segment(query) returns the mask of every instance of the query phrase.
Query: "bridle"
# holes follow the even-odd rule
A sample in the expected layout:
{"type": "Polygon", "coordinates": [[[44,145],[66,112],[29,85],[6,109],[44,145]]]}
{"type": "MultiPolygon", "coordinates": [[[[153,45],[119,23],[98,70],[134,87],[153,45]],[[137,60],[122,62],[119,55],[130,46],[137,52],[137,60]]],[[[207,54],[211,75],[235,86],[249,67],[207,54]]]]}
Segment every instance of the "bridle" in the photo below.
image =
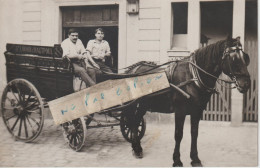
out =
{"type": "MultiPolygon", "coordinates": [[[[240,76],[244,76],[248,77],[248,75],[236,74],[233,70],[230,61],[232,58],[231,54],[235,52],[242,52],[242,54],[245,54],[241,46],[238,45],[233,47],[228,47],[226,46],[224,50],[221,62],[221,67],[223,71],[223,66],[226,62],[227,63],[228,71],[228,76],[230,77],[231,81],[230,81],[223,79],[218,78],[218,77],[208,73],[197,66],[194,54],[191,58],[190,63],[190,70],[193,76],[195,84],[200,88],[204,88],[207,92],[212,93],[218,92],[216,90],[216,87],[211,87],[206,85],[202,80],[199,74],[198,70],[199,70],[208,76],[209,76],[217,80],[217,83],[223,87],[227,88],[228,89],[234,89],[239,87],[237,80],[237,77],[240,76]],[[227,87],[227,86],[222,84],[220,81],[231,84],[235,84],[235,86],[227,87]]],[[[239,54],[241,60],[246,64],[246,62],[241,54],[239,54]]]]}
{"type": "Polygon", "coordinates": [[[244,53],[243,48],[242,50],[242,46],[237,45],[233,47],[226,47],[226,49],[224,51],[221,64],[223,70],[223,67],[224,63],[227,63],[228,71],[228,75],[234,82],[237,88],[239,87],[237,80],[238,75],[239,77],[243,76],[245,77],[249,77],[249,75],[245,74],[238,74],[234,73],[234,72],[231,65],[230,60],[235,58],[232,58],[236,56],[231,56],[231,54],[237,52],[241,52],[241,54],[237,54],[235,55],[239,55],[239,59],[241,59],[244,64],[247,64],[243,56],[241,56],[247,53],[244,53]]]}

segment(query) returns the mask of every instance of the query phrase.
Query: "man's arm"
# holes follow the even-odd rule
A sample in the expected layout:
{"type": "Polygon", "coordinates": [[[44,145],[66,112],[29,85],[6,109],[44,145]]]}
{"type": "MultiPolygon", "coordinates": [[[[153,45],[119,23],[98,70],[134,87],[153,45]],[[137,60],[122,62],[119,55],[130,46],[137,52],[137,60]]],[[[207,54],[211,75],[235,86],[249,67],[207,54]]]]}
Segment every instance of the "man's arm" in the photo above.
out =
{"type": "Polygon", "coordinates": [[[79,54],[75,55],[67,54],[69,55],[65,55],[69,58],[72,59],[81,59],[82,57],[82,55],[77,55],[79,54]]]}
{"type": "Polygon", "coordinates": [[[106,46],[106,51],[104,56],[111,56],[111,52],[110,47],[108,42],[107,41],[105,42],[106,46]]]}
{"type": "MultiPolygon", "coordinates": [[[[96,63],[92,58],[92,56],[91,56],[89,51],[87,51],[87,53],[83,55],[86,55],[87,58],[86,61],[87,62],[89,61],[93,66],[99,69],[100,69],[99,65],[97,64],[96,63]]],[[[89,63],[87,63],[87,64],[88,64],[89,63]]]]}
{"type": "Polygon", "coordinates": [[[87,58],[87,54],[86,56],[87,52],[81,40],[79,38],[78,41],[79,44],[78,44],[80,48],[81,58],[87,58]]]}

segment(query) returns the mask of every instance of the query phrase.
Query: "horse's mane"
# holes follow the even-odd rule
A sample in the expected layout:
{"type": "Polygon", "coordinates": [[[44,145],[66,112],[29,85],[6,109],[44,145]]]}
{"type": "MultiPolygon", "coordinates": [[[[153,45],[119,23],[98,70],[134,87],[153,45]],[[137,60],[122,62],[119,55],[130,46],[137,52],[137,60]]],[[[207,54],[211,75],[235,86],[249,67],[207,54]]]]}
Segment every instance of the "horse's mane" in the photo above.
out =
{"type": "Polygon", "coordinates": [[[219,60],[218,56],[222,56],[224,49],[224,47],[226,40],[222,40],[212,44],[211,44],[205,47],[198,49],[194,52],[194,55],[196,59],[196,62],[199,63],[206,65],[210,63],[210,62],[214,63],[218,63],[217,62],[215,62],[219,60]]]}
{"type": "MultiPolygon", "coordinates": [[[[196,59],[196,62],[199,63],[203,64],[207,66],[211,66],[210,63],[218,63],[219,58],[217,56],[223,55],[224,47],[226,40],[222,40],[212,44],[211,44],[205,47],[198,49],[190,56],[186,58],[183,59],[186,60],[190,59],[190,57],[194,55],[196,59]]],[[[144,61],[140,61],[128,67],[125,73],[129,73],[130,72],[135,68],[141,65],[155,66],[158,65],[154,62],[144,61]]]]}
{"type": "Polygon", "coordinates": [[[146,61],[140,61],[128,67],[126,71],[124,72],[127,73],[128,73],[138,66],[141,65],[145,65],[143,64],[147,65],[154,66],[158,65],[154,62],[146,61]]]}

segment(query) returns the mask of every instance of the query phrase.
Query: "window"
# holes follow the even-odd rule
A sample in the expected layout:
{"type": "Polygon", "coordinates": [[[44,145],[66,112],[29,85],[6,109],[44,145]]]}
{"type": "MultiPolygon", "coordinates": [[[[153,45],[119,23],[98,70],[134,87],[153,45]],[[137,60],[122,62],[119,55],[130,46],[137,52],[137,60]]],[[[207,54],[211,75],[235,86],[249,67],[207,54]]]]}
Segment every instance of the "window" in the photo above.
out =
{"type": "Polygon", "coordinates": [[[188,2],[175,2],[177,3],[172,3],[172,11],[173,17],[172,26],[172,49],[175,50],[186,50],[187,48],[187,38],[188,20],[188,2]]]}
{"type": "Polygon", "coordinates": [[[186,2],[183,2],[179,3],[172,3],[173,15],[173,33],[176,34],[187,34],[187,29],[188,7],[188,3],[186,2]]]}

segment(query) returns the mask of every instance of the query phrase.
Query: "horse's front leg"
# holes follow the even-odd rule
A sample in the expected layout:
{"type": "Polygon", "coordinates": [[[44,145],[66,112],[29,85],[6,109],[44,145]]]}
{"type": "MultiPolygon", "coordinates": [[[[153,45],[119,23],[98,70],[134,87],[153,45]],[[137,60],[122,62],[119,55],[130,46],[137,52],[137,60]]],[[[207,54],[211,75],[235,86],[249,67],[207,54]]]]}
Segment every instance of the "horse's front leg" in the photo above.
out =
{"type": "Polygon", "coordinates": [[[190,157],[192,161],[191,164],[194,167],[202,167],[201,161],[200,160],[198,156],[197,144],[198,132],[200,117],[202,113],[198,112],[200,113],[192,113],[191,116],[191,148],[190,157]]]}
{"type": "Polygon", "coordinates": [[[180,144],[183,137],[183,129],[185,118],[186,116],[184,111],[180,109],[178,109],[177,111],[176,109],[175,116],[175,147],[173,157],[174,164],[173,162],[173,167],[182,167],[183,165],[182,161],[181,163],[180,154],[180,144]]]}

